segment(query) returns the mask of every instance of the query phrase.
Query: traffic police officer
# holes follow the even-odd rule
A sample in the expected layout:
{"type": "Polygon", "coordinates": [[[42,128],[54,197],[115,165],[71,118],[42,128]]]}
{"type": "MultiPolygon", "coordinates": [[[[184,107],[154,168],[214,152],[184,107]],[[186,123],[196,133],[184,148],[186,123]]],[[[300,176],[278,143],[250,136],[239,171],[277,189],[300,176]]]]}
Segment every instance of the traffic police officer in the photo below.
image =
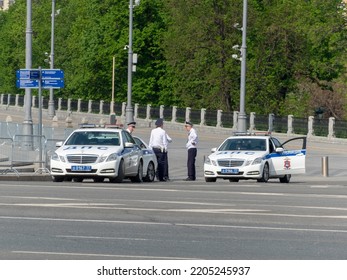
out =
{"type": "Polygon", "coordinates": [[[131,135],[134,130],[136,126],[136,122],[133,121],[133,122],[128,123],[127,125],[127,129],[126,129],[131,135]]]}
{"type": "Polygon", "coordinates": [[[159,118],[155,123],[156,128],[151,131],[149,145],[153,150],[157,158],[158,164],[158,168],[157,173],[159,181],[165,181],[164,175],[165,169],[167,165],[167,152],[168,140],[166,131],[163,128],[163,119],[159,118]]]}
{"type": "Polygon", "coordinates": [[[187,167],[188,171],[188,176],[185,181],[195,181],[196,179],[196,174],[195,161],[197,154],[197,149],[198,137],[196,132],[191,122],[187,121],[186,123],[185,121],[185,128],[188,132],[188,140],[186,144],[186,146],[188,153],[187,167]]]}

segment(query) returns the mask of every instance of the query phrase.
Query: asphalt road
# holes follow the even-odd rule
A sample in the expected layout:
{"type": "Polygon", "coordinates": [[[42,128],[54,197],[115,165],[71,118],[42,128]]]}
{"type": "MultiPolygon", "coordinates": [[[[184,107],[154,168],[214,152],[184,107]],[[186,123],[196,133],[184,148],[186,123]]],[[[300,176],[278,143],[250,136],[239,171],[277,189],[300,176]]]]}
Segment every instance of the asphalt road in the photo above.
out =
{"type": "Polygon", "coordinates": [[[313,184],[302,181],[286,184],[281,184],[275,181],[264,184],[249,181],[233,184],[223,181],[217,184],[208,184],[200,180],[188,184],[179,180],[173,180],[167,183],[157,182],[150,184],[135,184],[128,182],[120,184],[86,182],[82,183],[62,183],[38,182],[34,184],[26,182],[1,182],[0,187],[0,259],[7,259],[250,259],[264,260],[271,259],[347,259],[347,190],[345,184],[313,184]]]}
{"type": "MultiPolygon", "coordinates": [[[[186,182],[186,152],[185,148],[186,134],[183,129],[167,127],[167,131],[174,141],[169,148],[170,173],[171,181],[138,184],[127,182],[120,184],[86,182],[80,183],[68,182],[58,183],[48,182],[4,181],[4,177],[0,177],[0,259],[94,259],[240,259],[258,260],[281,259],[347,259],[347,171],[346,164],[347,148],[345,144],[314,141],[308,141],[307,175],[293,176],[290,184],[281,184],[275,179],[265,184],[252,181],[205,183],[202,172],[203,158],[208,155],[211,148],[219,145],[226,135],[217,133],[201,132],[197,162],[197,182],[186,182]],[[321,175],[321,160],[322,156],[329,156],[329,178],[321,175]]],[[[149,137],[150,128],[138,128],[135,133],[146,141],[149,137]]],[[[283,140],[289,137],[279,136],[283,140]]]]}

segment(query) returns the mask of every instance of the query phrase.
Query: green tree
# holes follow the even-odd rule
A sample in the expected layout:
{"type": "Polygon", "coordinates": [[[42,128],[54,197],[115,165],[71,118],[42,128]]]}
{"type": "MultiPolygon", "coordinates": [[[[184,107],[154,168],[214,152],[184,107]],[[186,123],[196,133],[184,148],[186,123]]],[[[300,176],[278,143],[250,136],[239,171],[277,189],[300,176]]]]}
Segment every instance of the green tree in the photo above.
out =
{"type": "Polygon", "coordinates": [[[170,76],[173,94],[181,101],[181,105],[190,106],[194,108],[205,107],[213,109],[223,109],[228,111],[235,108],[235,94],[238,93],[239,83],[239,63],[231,58],[234,51],[231,47],[239,42],[240,38],[239,31],[232,27],[236,22],[240,22],[239,12],[240,8],[236,1],[214,0],[199,1],[167,0],[166,5],[170,16],[170,20],[164,43],[165,56],[168,62],[168,72],[170,76]]]}
{"type": "MultiPolygon", "coordinates": [[[[231,58],[237,51],[232,47],[241,43],[241,33],[233,24],[242,22],[242,0],[141,0],[140,5],[134,8],[133,51],[138,54],[137,71],[133,73],[133,102],[143,104],[189,106],[193,108],[222,109],[226,111],[238,110],[240,90],[240,62],[231,58]]],[[[254,111],[258,114],[310,114],[314,106],[322,106],[312,101],[323,103],[329,108],[328,116],[342,116],[341,107],[333,105],[330,100],[343,104],[343,90],[346,84],[346,15],[339,0],[249,0],[248,17],[246,95],[246,112],[254,111]],[[326,100],[319,97],[320,92],[326,100]]],[[[55,39],[55,67],[65,70],[65,88],[56,92],[56,96],[110,101],[112,84],[112,57],[115,56],[115,95],[117,103],[126,101],[127,91],[128,51],[123,48],[128,44],[129,24],[129,0],[124,0],[58,0],[55,6],[62,11],[56,18],[55,39]]],[[[0,14],[0,93],[25,93],[15,87],[15,71],[25,67],[25,44],[26,0],[17,0],[9,10],[0,14]]],[[[50,52],[51,20],[51,1],[33,0],[33,50],[32,67],[50,67],[45,62],[45,52],[50,52]]]]}
{"type": "Polygon", "coordinates": [[[303,92],[298,88],[313,88],[298,86],[304,82],[311,81],[319,84],[323,81],[331,81],[344,73],[346,38],[345,22],[338,10],[339,1],[312,0],[308,1],[291,1],[255,0],[251,2],[253,14],[251,20],[250,36],[248,37],[250,53],[248,67],[247,105],[250,110],[265,114],[270,113],[284,114],[293,113],[293,109],[298,108],[297,112],[307,111],[311,93],[305,92],[306,99],[302,97],[303,92]]]}
{"type": "Polygon", "coordinates": [[[24,26],[25,22],[18,21],[14,20],[20,18],[25,10],[25,6],[19,0],[15,7],[12,8],[7,11],[0,12],[0,85],[0,92],[5,93],[16,93],[21,91],[16,89],[16,76],[15,71],[21,68],[24,68],[23,62],[25,62],[25,51],[24,53],[25,39],[24,26]]]}

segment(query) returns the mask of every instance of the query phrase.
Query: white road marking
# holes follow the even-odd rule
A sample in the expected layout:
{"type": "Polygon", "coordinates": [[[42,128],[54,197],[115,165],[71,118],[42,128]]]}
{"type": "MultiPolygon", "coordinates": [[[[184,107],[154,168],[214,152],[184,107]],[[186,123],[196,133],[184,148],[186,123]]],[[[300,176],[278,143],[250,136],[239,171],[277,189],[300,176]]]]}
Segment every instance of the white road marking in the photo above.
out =
{"type": "Polygon", "coordinates": [[[72,253],[64,252],[54,252],[34,251],[12,251],[12,253],[17,254],[26,254],[43,255],[47,255],[66,256],[70,256],[91,257],[97,257],[116,258],[126,259],[126,258],[147,259],[161,259],[168,260],[172,259],[181,260],[196,260],[196,258],[181,258],[169,257],[151,256],[131,255],[123,255],[103,254],[98,254],[84,253],[70,252],[72,253]]]}
{"type": "Polygon", "coordinates": [[[251,226],[229,225],[208,224],[178,223],[150,222],[132,221],[103,220],[79,219],[48,218],[30,217],[20,217],[0,216],[0,219],[15,220],[31,220],[57,222],[69,222],[74,223],[78,222],[83,223],[94,223],[117,224],[139,225],[165,226],[171,226],[194,227],[216,228],[235,229],[243,229],[279,231],[315,232],[330,233],[347,233],[347,228],[346,230],[336,229],[330,229],[308,228],[297,228],[281,227],[259,226],[251,226]]]}

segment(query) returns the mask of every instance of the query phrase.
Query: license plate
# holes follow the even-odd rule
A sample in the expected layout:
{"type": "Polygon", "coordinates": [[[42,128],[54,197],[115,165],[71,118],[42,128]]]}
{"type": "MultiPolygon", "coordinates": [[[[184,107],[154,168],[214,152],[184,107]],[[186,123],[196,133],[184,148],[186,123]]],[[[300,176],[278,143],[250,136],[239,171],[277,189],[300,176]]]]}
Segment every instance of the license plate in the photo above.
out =
{"type": "Polygon", "coordinates": [[[237,169],[221,169],[221,173],[226,174],[238,174],[239,172],[239,170],[237,169]]]}
{"type": "Polygon", "coordinates": [[[92,167],[90,166],[71,166],[71,171],[80,172],[84,172],[93,170],[92,169],[92,167]]]}

